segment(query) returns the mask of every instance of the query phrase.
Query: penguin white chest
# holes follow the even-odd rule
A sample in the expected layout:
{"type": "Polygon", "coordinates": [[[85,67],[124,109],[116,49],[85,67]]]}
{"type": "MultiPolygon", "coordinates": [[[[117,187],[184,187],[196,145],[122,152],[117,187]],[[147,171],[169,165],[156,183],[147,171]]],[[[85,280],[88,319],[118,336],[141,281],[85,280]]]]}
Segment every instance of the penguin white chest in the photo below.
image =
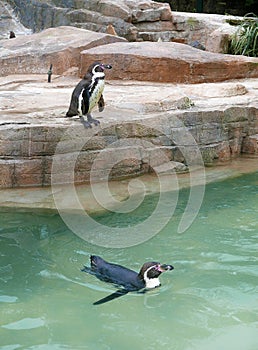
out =
{"type": "Polygon", "coordinates": [[[89,109],[88,113],[91,113],[92,110],[98,102],[103,92],[104,88],[104,79],[99,79],[97,84],[94,87],[94,88],[91,93],[89,104],[89,109]]]}
{"type": "Polygon", "coordinates": [[[148,275],[149,270],[150,270],[154,267],[153,266],[149,267],[144,273],[144,277],[143,275],[145,283],[147,289],[152,289],[160,286],[161,284],[158,277],[153,278],[149,278],[148,275]]]}

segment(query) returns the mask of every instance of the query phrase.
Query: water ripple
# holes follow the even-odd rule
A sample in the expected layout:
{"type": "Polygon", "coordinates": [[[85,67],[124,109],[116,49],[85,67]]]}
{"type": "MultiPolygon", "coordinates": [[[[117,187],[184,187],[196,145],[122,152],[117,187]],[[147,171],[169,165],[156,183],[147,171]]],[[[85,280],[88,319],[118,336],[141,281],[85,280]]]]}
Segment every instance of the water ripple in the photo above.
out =
{"type": "Polygon", "coordinates": [[[0,302],[9,303],[14,303],[18,301],[18,298],[16,296],[0,295],[0,302]]]}
{"type": "Polygon", "coordinates": [[[28,330],[41,327],[45,325],[45,320],[42,318],[24,318],[24,319],[4,325],[2,325],[2,328],[12,330],[28,330]]]}

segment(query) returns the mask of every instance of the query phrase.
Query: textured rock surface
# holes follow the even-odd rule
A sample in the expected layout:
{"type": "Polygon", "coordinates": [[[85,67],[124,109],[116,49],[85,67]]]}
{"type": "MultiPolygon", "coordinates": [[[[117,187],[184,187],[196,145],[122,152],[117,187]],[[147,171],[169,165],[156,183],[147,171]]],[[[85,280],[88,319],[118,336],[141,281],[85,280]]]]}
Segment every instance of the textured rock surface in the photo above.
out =
{"type": "Polygon", "coordinates": [[[79,68],[80,62],[80,51],[91,48],[97,45],[104,45],[110,43],[127,40],[116,36],[94,32],[72,27],[60,27],[58,28],[50,28],[39,33],[27,36],[21,36],[11,40],[4,40],[0,41],[0,75],[4,75],[22,73],[46,73],[51,63],[53,64],[53,72],[56,74],[61,74],[72,67],[79,68]]]}
{"type": "Polygon", "coordinates": [[[111,79],[151,81],[160,82],[195,83],[223,81],[225,80],[252,77],[258,77],[258,58],[252,58],[241,56],[224,55],[207,52],[196,49],[189,46],[176,43],[160,42],[139,42],[137,43],[117,43],[101,46],[82,52],[81,67],[81,76],[86,69],[89,63],[97,59],[113,64],[113,68],[111,74],[111,79]]]}
{"type": "Polygon", "coordinates": [[[135,0],[103,0],[99,1],[93,0],[84,1],[72,0],[52,0],[44,1],[36,0],[32,1],[22,0],[7,0],[15,8],[19,15],[23,24],[34,31],[39,31],[51,27],[69,25],[99,32],[106,32],[108,26],[111,22],[117,34],[124,37],[130,41],[140,41],[144,40],[153,41],[175,41],[189,44],[194,41],[198,40],[204,47],[208,47],[213,52],[222,52],[227,47],[229,36],[236,30],[236,26],[232,26],[227,23],[228,16],[207,14],[176,12],[172,13],[168,4],[164,3],[159,3],[148,0],[141,1],[135,0]],[[214,44],[214,35],[216,41],[214,44]]]}
{"type": "Polygon", "coordinates": [[[0,75],[23,73],[47,73],[52,62],[54,74],[72,75],[77,74],[84,75],[90,62],[98,60],[108,62],[114,66],[110,74],[112,79],[152,81],[157,82],[169,82],[188,83],[211,82],[258,76],[258,59],[239,56],[224,55],[211,53],[199,50],[186,45],[168,42],[141,42],[129,43],[123,38],[116,36],[94,32],[73,27],[60,27],[56,28],[50,28],[39,33],[27,36],[23,36],[13,39],[0,41],[0,75]]]}
{"type": "MultiPolygon", "coordinates": [[[[188,85],[108,81],[105,90],[106,109],[103,113],[94,112],[94,116],[101,121],[100,127],[85,130],[77,117],[70,119],[64,117],[69,104],[71,93],[78,79],[54,76],[51,84],[46,82],[45,76],[3,76],[0,80],[0,95],[2,110],[0,121],[0,187],[44,186],[51,184],[51,173],[55,175],[54,182],[68,182],[74,179],[76,183],[82,183],[92,178],[97,181],[104,179],[108,172],[110,178],[116,179],[148,173],[152,168],[164,170],[164,163],[177,162],[177,168],[184,171],[189,162],[194,162],[197,150],[201,152],[205,164],[210,165],[236,158],[244,151],[254,155],[258,153],[253,140],[257,142],[258,126],[258,116],[257,79],[224,83],[188,85]],[[52,168],[54,158],[55,162],[54,172],[52,168]]],[[[171,163],[174,168],[176,163],[171,163]]]]}
{"type": "Polygon", "coordinates": [[[31,30],[28,29],[23,26],[15,15],[15,14],[11,6],[4,1],[0,1],[0,39],[8,39],[10,34],[10,30],[14,32],[16,36],[22,35],[31,34],[31,30]]]}
{"type": "Polygon", "coordinates": [[[223,28],[220,28],[215,30],[211,33],[207,39],[206,44],[206,50],[210,52],[221,53],[225,53],[229,52],[229,50],[230,38],[235,30],[235,28],[231,31],[227,30],[223,30],[223,28]]]}
{"type": "Polygon", "coordinates": [[[244,140],[242,147],[242,152],[245,153],[256,155],[258,155],[258,134],[254,135],[251,135],[246,137],[244,140]]]}
{"type": "MultiPolygon", "coordinates": [[[[69,186],[60,186],[58,190],[54,190],[50,187],[25,188],[9,189],[1,189],[0,203],[1,207],[6,206],[6,207],[37,208],[45,208],[57,210],[56,200],[62,202],[62,208],[70,211],[78,207],[78,203],[69,186]],[[53,197],[53,191],[55,191],[55,201],[53,197]]],[[[110,202],[110,192],[112,195],[112,199],[121,202],[128,199],[128,189],[132,184],[132,179],[129,178],[122,181],[110,181],[108,191],[104,192],[102,183],[94,184],[94,188],[100,190],[102,194],[100,204],[92,192],[92,184],[85,184],[76,186],[76,192],[84,209],[89,213],[103,212],[103,207],[108,208],[114,208],[110,202]]],[[[206,184],[211,182],[224,180],[227,178],[231,178],[247,173],[258,171],[258,165],[257,158],[252,158],[248,156],[235,159],[228,163],[222,164],[218,167],[209,167],[205,169],[205,178],[202,177],[202,171],[196,170],[190,174],[194,178],[194,182],[200,184],[206,184]],[[200,179],[204,180],[201,183],[200,179]]],[[[175,182],[171,181],[171,176],[167,175],[162,175],[163,190],[168,191],[176,190],[189,187],[189,174],[184,173],[176,175],[177,181],[175,182]]],[[[160,182],[156,177],[151,174],[145,174],[141,176],[140,181],[145,185],[145,193],[160,193],[160,182]]],[[[134,186],[134,194],[138,194],[142,195],[142,187],[134,186]]]]}
{"type": "Polygon", "coordinates": [[[193,13],[177,12],[173,12],[173,21],[175,28],[171,41],[177,41],[185,43],[190,44],[195,41],[200,42],[206,49],[208,51],[220,53],[226,53],[225,49],[227,48],[229,40],[229,36],[233,34],[236,30],[236,26],[232,26],[227,22],[232,16],[225,16],[213,14],[193,13]],[[214,37],[216,38],[216,42],[214,42],[214,37]]]}
{"type": "Polygon", "coordinates": [[[112,23],[118,35],[126,37],[127,39],[136,40],[141,38],[139,31],[137,28],[138,23],[149,22],[171,21],[172,16],[170,8],[168,4],[163,4],[148,0],[139,1],[135,0],[103,0],[99,1],[93,0],[84,1],[70,0],[65,1],[53,0],[44,1],[36,0],[29,2],[26,0],[9,0],[10,4],[15,6],[24,25],[36,31],[51,27],[55,27],[63,25],[70,25],[100,32],[105,32],[109,23],[112,23]]]}

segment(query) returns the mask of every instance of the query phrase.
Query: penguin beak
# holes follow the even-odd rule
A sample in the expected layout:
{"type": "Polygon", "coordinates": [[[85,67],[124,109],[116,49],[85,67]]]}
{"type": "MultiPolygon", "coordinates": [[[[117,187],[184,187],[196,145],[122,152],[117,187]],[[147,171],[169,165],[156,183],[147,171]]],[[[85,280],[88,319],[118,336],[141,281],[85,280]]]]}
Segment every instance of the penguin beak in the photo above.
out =
{"type": "Polygon", "coordinates": [[[112,69],[112,66],[108,64],[103,64],[100,66],[104,69],[112,69]]]}
{"type": "Polygon", "coordinates": [[[163,272],[170,270],[172,270],[175,268],[171,265],[163,264],[158,266],[158,271],[163,272]]]}

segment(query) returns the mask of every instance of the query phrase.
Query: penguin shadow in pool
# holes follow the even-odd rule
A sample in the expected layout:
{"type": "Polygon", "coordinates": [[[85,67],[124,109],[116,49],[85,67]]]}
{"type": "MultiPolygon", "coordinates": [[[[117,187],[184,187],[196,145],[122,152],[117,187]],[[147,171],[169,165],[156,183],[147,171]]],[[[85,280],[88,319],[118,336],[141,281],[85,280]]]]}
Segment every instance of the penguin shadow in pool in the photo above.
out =
{"type": "Polygon", "coordinates": [[[81,81],[75,87],[72,94],[69,108],[66,114],[66,117],[72,117],[78,115],[81,121],[85,128],[91,128],[92,124],[97,125],[100,123],[97,119],[93,119],[91,115],[92,109],[98,104],[99,113],[103,111],[105,106],[103,95],[105,74],[104,71],[113,67],[108,64],[103,64],[99,62],[95,62],[88,68],[87,72],[81,81]],[[86,115],[87,120],[83,119],[86,115]]]}
{"type": "Polygon", "coordinates": [[[171,265],[163,264],[156,262],[145,262],[138,273],[120,265],[108,262],[98,256],[92,255],[90,258],[91,267],[84,266],[81,271],[94,275],[100,280],[106,282],[111,283],[118,287],[119,289],[113,293],[93,303],[95,305],[97,305],[105,303],[122,296],[130,292],[137,291],[144,294],[147,290],[155,288],[160,286],[159,276],[166,271],[172,270],[175,268],[171,265]]]}

